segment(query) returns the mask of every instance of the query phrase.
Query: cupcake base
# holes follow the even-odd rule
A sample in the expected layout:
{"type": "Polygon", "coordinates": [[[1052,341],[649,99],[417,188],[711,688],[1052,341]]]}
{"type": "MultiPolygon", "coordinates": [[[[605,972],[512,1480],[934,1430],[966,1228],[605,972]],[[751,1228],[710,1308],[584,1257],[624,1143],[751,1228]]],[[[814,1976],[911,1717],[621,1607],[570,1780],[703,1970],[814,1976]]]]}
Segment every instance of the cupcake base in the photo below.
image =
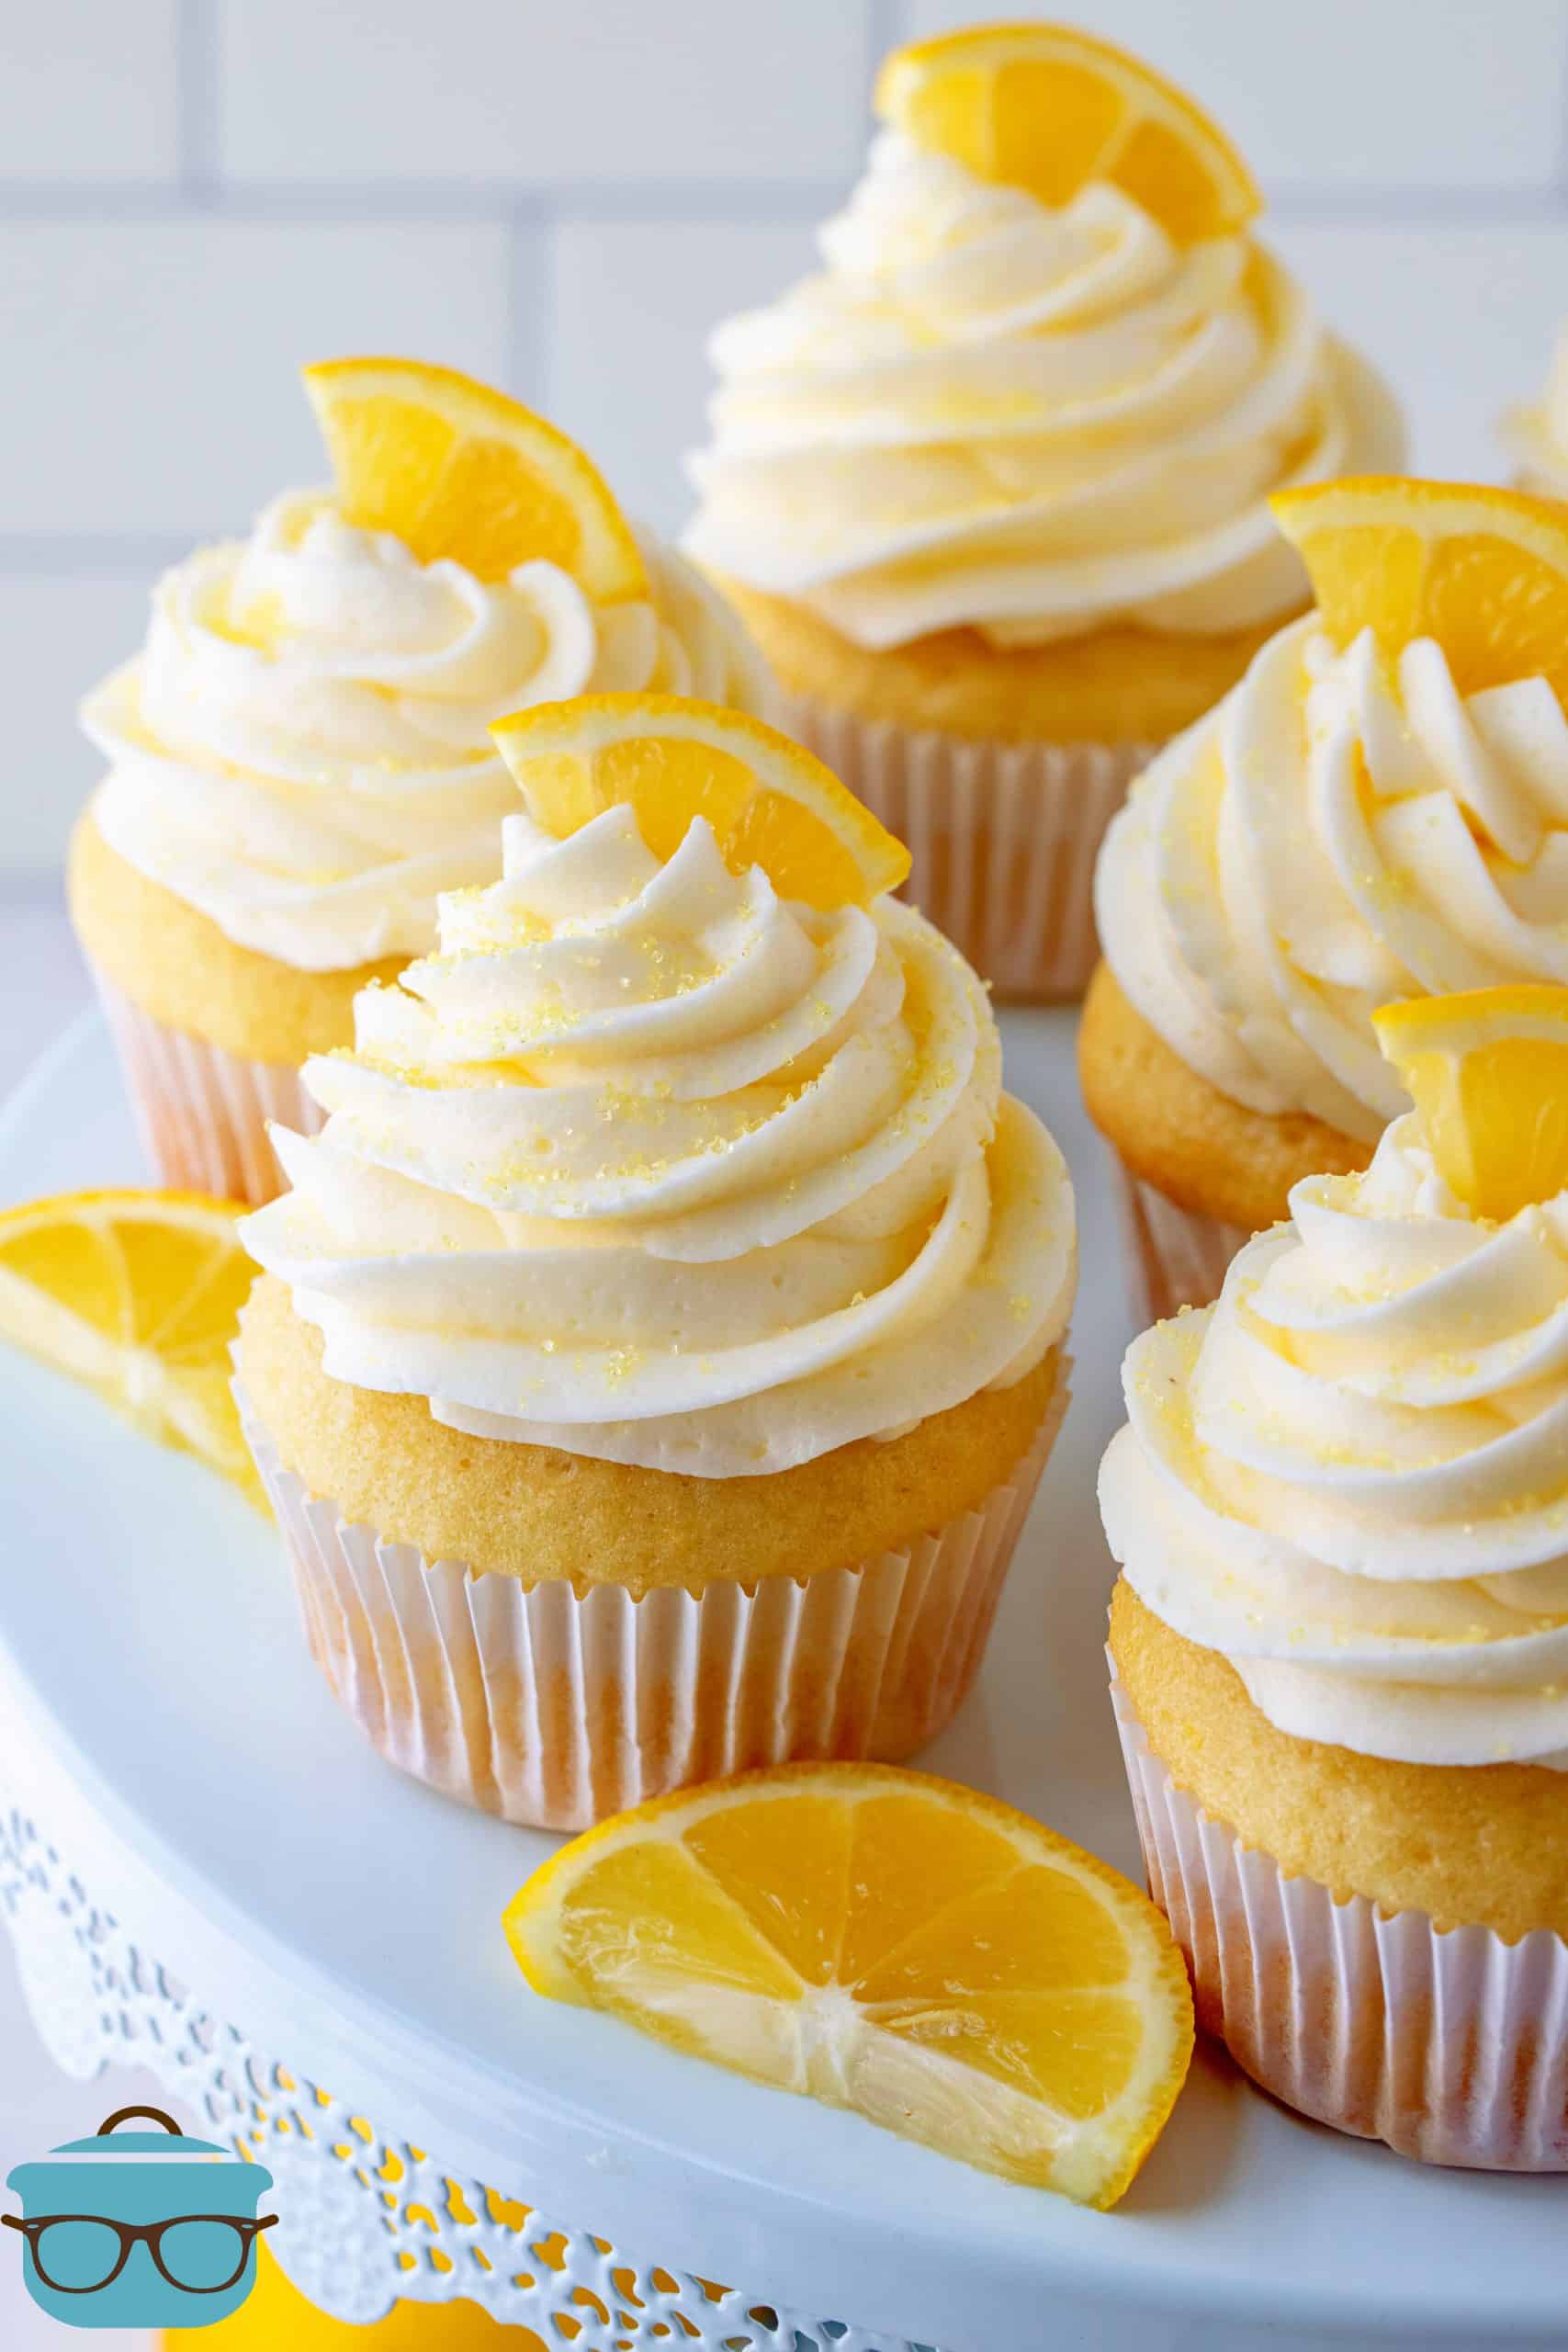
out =
{"type": "Polygon", "coordinates": [[[1175,1316],[1183,1306],[1206,1306],[1219,1296],[1231,1261],[1252,1236],[1247,1229],[1209,1216],[1182,1209],[1156,1189],[1134,1176],[1111,1148],[1110,1151],[1113,1186],[1126,1245],[1125,1260],[1131,1303],[1138,1329],[1175,1316]]]}
{"type": "Polygon", "coordinates": [[[266,1130],[273,1119],[303,1133],[317,1133],[325,1119],[292,1066],[241,1057],[148,1015],[93,966],[96,987],[114,1036],[141,1139],[163,1185],[262,1204],[281,1192],[285,1183],[266,1130]]]}
{"type": "Polygon", "coordinates": [[[904,1548],[818,1576],[657,1588],[637,1600],[621,1588],[482,1575],[352,1524],[286,1466],[243,1391],[236,1390],[245,1430],[286,1543],[312,1656],[367,1737],[387,1759],[448,1795],[520,1824],[577,1830],[630,1804],[748,1768],[802,1759],[904,1758],[945,1726],[969,1689],[984,1652],[1004,1577],[1068,1396],[1066,1365],[1030,1451],[981,1504],[904,1548]]]}
{"type": "Polygon", "coordinates": [[[1264,2088],[1303,2115],[1422,2161],[1489,2170],[1568,2172],[1568,1940],[1545,1928],[1509,1943],[1487,1928],[1440,1930],[1421,1912],[1383,1913],[1361,1896],[1342,1901],[1307,1876],[1286,1877],[1272,1858],[1248,1848],[1179,1788],[1151,1748],[1124,1689],[1112,1673],[1112,1698],[1153,1899],[1166,1914],[1191,1970],[1199,2020],[1264,2088]]]}
{"type": "Polygon", "coordinates": [[[1093,870],[1100,842],[1134,777],[1148,763],[1156,746],[1143,741],[1121,744],[988,743],[932,729],[916,730],[829,707],[807,696],[785,695],[777,719],[782,728],[813,751],[911,852],[911,873],[902,893],[942,930],[1004,1001],[1047,1001],[1077,999],[1086,987],[1098,955],[1091,904],[1093,870]]]}

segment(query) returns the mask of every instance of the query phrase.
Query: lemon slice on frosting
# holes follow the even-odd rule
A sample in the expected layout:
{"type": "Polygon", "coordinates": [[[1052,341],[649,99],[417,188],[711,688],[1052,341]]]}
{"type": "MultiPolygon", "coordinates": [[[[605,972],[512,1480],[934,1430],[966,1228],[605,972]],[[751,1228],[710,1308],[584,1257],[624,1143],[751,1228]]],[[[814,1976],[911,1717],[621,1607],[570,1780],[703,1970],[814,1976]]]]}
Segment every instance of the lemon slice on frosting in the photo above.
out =
{"type": "Polygon", "coordinates": [[[1145,1895],[1104,1864],[1029,1817],[968,1788],[913,1772],[869,1764],[818,1764],[759,1771],[655,1802],[617,1815],[563,1848],[525,1883],[504,1916],[507,1936],[528,1984],[547,1997],[606,2011],[661,2041],[768,2084],[815,2097],[982,2168],[1104,2209],[1122,2196],[1167,2120],[1186,2075],[1194,2038],[1187,1969],[1164,1920],[1145,1895]]]}
{"type": "Polygon", "coordinates": [[[302,374],[333,466],[340,511],[355,526],[395,533],[423,562],[451,557],[480,580],[502,580],[525,560],[552,560],[600,604],[647,595],[649,582],[636,539],[597,469],[570,438],[521,403],[457,371],[401,358],[355,357],[310,365],[302,374]]]}
{"type": "Polygon", "coordinates": [[[1018,186],[1049,207],[1062,207],[1090,181],[1111,182],[1134,199],[1181,244],[1237,231],[1260,210],[1262,198],[1245,164],[1217,126],[1192,102],[1138,60],[1072,27],[1021,21],[977,27],[900,48],[886,58],[877,78],[874,101],[879,117],[922,147],[948,153],[982,179],[1018,186]]]}
{"type": "Polygon", "coordinates": [[[1347,480],[1280,492],[1269,502],[1281,530],[1303,557],[1325,627],[1342,649],[1369,626],[1391,653],[1420,636],[1438,640],[1461,695],[1540,674],[1568,704],[1568,504],[1492,487],[1376,477],[1347,480]]]}
{"type": "Polygon", "coordinates": [[[547,833],[563,839],[614,804],[630,805],[649,850],[663,860],[673,854],[697,815],[709,820],[728,865],[738,874],[760,865],[781,895],[826,911],[897,888],[909,872],[910,854],[814,755],[762,721],[697,699],[623,692],[536,707],[497,722],[491,730],[535,820],[547,833]]]}
{"type": "Polygon", "coordinates": [[[260,1489],[231,1396],[230,1351],[237,1335],[239,1313],[257,1271],[236,1237],[243,1205],[190,1193],[107,1189],[39,1199],[0,1215],[0,1337],[94,1389],[153,1439],[196,1453],[261,1501],[260,1489]]]}
{"type": "Polygon", "coordinates": [[[1373,1016],[1380,1044],[1412,1095],[1438,1167],[1452,1192],[1479,1216],[1502,1222],[1529,1204],[1548,1200],[1568,1188],[1568,988],[1519,984],[1387,1004],[1373,1016]]]}

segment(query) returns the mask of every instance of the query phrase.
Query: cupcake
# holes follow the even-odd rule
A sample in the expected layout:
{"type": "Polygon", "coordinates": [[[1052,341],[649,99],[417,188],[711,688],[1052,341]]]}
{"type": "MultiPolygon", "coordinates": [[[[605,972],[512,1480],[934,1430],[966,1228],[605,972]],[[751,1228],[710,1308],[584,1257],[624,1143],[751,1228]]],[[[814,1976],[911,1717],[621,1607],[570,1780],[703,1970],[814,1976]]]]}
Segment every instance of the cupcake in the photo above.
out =
{"type": "Polygon", "coordinates": [[[1299,492],[1276,502],[1281,526],[1305,554],[1320,605],[1270,639],[1224,704],[1155,760],[1111,829],[1096,870],[1096,912],[1105,959],[1090,988],[1079,1035],[1079,1066],[1088,1109],[1109,1140],[1128,1227],[1140,1321],[1215,1298],[1230,1259],[1249,1235],[1284,1218],[1293,1185],[1307,1175],[1364,1169],[1386,1123],[1408,1105],[1399,1077],[1378,1052],[1371,1015],[1388,1000],[1496,984],[1568,978],[1568,514],[1542,501],[1457,485],[1373,480],[1299,492]]]}
{"type": "Polygon", "coordinates": [[[883,129],[848,208],[821,232],[824,267],[767,308],[718,330],[710,447],[693,463],[701,505],[683,544],[731,594],[785,694],[785,719],[912,849],[911,895],[1005,996],[1040,1000],[1079,995],[1095,957],[1089,886],[1095,850],[1133,775],[1232,686],[1271,628],[1306,602],[1302,566],[1271,528],[1264,498],[1274,488],[1400,460],[1402,435],[1391,401],[1366,368],[1325,333],[1305,293],[1249,231],[1262,199],[1219,130],[1145,68],[1098,40],[1057,26],[1021,24],[972,30],[896,51],[876,85],[883,129]]]}
{"type": "Polygon", "coordinates": [[[504,822],[504,877],[441,899],[438,952],[356,999],[355,1047],[310,1058],[303,1080],[325,1126],[275,1136],[292,1190],[245,1221],[243,1238],[265,1271],[245,1312],[237,1359],[242,1411],[291,1557],[313,1653],[339,1697],[383,1755],[450,1794],[514,1820],[569,1828],[694,1780],[792,1758],[905,1757],[947,1722],[976,1672],[1011,1551],[1066,1396],[1063,1345],[1076,1274],[1073,1195],[1061,1155],[1032,1114],[1000,1091],[999,1038],[977,978],[921,916],[885,894],[908,858],[815,759],[763,725],[694,701],[621,695],[537,709],[497,729],[525,806],[504,822]]]}
{"type": "Polygon", "coordinates": [[[1568,329],[1559,333],[1554,357],[1544,396],[1539,403],[1518,406],[1508,413],[1504,423],[1505,440],[1517,463],[1516,484],[1520,490],[1551,498],[1568,501],[1568,329]]]}
{"type": "Polygon", "coordinates": [[[70,858],[71,912],[108,1012],[149,1154],[164,1183],[263,1202],[279,1183],[265,1123],[310,1125],[315,1111],[297,1075],[305,1058],[350,1041],[356,991],[433,947],[438,893],[495,878],[502,820],[517,800],[487,725],[508,709],[592,689],[663,688],[760,707],[763,675],[741,628],[683,559],[627,526],[587,458],[539,417],[465,378],[410,362],[347,360],[305,371],[334,464],[334,491],[286,493],[263,511],[247,540],[199,549],[159,582],[145,650],[88,696],[83,719],[109,769],[75,829],[70,858]]]}
{"type": "Polygon", "coordinates": [[[1103,1460],[1100,1499],[1121,1573],[1110,1615],[1115,1702],[1152,1889],[1190,1957],[1201,2020],[1267,2089],[1311,2117],[1429,2161],[1498,2169],[1568,2171],[1568,1119],[1539,1116],[1568,1081],[1568,989],[1519,989],[1420,1001],[1386,1016],[1422,1107],[1390,1125],[1363,1173],[1303,1179],[1292,1192],[1292,1222],[1253,1238],[1234,1261],[1218,1303],[1152,1328],[1129,1351],[1122,1377],[1129,1419],[1103,1460]]]}

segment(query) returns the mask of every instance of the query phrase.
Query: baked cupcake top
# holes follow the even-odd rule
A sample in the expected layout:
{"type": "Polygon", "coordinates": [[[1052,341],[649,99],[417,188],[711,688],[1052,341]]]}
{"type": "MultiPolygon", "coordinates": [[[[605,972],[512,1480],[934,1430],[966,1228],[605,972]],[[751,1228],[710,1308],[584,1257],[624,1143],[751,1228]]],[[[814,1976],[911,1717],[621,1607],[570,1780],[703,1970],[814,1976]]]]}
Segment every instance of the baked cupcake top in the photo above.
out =
{"type": "Polygon", "coordinates": [[[705,567],[809,608],[856,644],[879,649],[965,624],[1003,645],[1043,641],[1131,620],[1166,632],[1230,632],[1299,607],[1306,587],[1298,560],[1272,530],[1264,500],[1274,488],[1400,459],[1402,435],[1390,401],[1365,368],[1325,334],[1304,291],[1248,231],[1261,198],[1221,133],[1176,92],[1122,53],[1063,28],[989,28],[897,52],[885,64],[876,95],[886,128],[847,209],[820,232],[825,269],[716,334],[711,447],[692,463],[702,503],[684,544],[705,567]]]}
{"type": "MultiPolygon", "coordinates": [[[[1218,1303],[1149,1329],[1128,1351],[1122,1379],[1129,1420],[1104,1456],[1100,1496],[1110,1545],[1138,1597],[1179,1634],[1229,1658],[1257,1707],[1280,1730],[1373,1756],[1448,1767],[1524,1760],[1568,1770],[1568,1117],[1540,1136],[1540,1092],[1568,1080],[1568,990],[1525,989],[1392,1008],[1438,1069],[1438,1094],[1389,1126],[1363,1175],[1304,1180],[1292,1193],[1292,1222],[1256,1237],[1233,1262],[1218,1303]],[[1489,1157],[1501,1189],[1488,1216],[1455,1187],[1485,1195],[1489,1157]],[[1503,1135],[1464,1143],[1465,1119],[1500,1122],[1503,1135]],[[1551,1001],[1537,1012],[1483,1010],[1512,1000],[1551,1001]],[[1467,1027],[1483,1041],[1477,1055],[1450,1050],[1467,1027]],[[1450,1046],[1420,1038],[1425,1015],[1450,1046]]],[[[1419,1059],[1405,1066],[1417,1094],[1426,1094],[1419,1059]]]]}
{"type": "Polygon", "coordinates": [[[1320,591],[1319,609],[1278,633],[1224,703],[1156,758],[1110,831],[1096,873],[1095,909],[1101,947],[1125,995],[1183,1061],[1232,1100],[1269,1115],[1305,1111],[1348,1136],[1371,1141],[1407,1102],[1397,1074],[1378,1052],[1371,1015],[1393,998],[1568,977],[1568,511],[1511,493],[1442,484],[1371,481],[1334,485],[1279,502],[1281,525],[1303,548],[1320,591]]]}
{"type": "Polygon", "coordinates": [[[159,582],[144,650],[87,697],[83,722],[110,765],[93,804],[94,821],[119,856],[211,919],[236,943],[305,970],[340,969],[433,945],[437,893],[494,876],[501,823],[517,797],[487,729],[503,711],[593,688],[664,688],[761,708],[763,688],[745,631],[688,563],[624,521],[592,468],[565,437],[497,392],[409,362],[339,362],[307,373],[335,459],[335,491],[286,493],[264,509],[248,539],[199,549],[159,582]]]}
{"type": "Polygon", "coordinates": [[[1545,391],[1539,402],[1515,407],[1504,420],[1505,440],[1518,467],[1517,481],[1520,489],[1544,496],[1568,500],[1568,328],[1560,331],[1545,391]]]}
{"type": "Polygon", "coordinates": [[[919,914],[875,889],[905,870],[896,845],[812,757],[767,728],[694,702],[623,695],[564,705],[500,731],[527,808],[505,820],[503,879],[441,899],[439,953],[357,999],[355,1048],[308,1062],[304,1081],[330,1116],[320,1136],[274,1136],[294,1190],[246,1221],[245,1244],[324,1335],[324,1371],[354,1385],[425,1396],[436,1419],[474,1433],[716,1479],[765,1475],[863,1438],[889,1436],[1032,1369],[1066,1327],[1076,1271],[1073,1199],[1064,1161],[1038,1120],[1000,1091],[1000,1044],[983,986],[919,914]]]}

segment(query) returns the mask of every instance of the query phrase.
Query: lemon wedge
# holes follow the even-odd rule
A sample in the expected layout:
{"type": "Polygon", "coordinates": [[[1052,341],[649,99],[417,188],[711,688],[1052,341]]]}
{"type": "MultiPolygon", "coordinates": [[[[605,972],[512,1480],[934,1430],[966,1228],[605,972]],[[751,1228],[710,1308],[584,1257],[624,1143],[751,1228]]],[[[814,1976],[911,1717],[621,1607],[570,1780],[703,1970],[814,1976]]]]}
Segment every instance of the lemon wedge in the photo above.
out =
{"type": "Polygon", "coordinates": [[[596,602],[609,603],[648,594],[647,573],[634,537],[597,469],[570,437],[521,403],[457,371],[401,358],[343,358],[305,368],[302,377],[328,447],[341,513],[360,528],[393,532],[423,562],[450,557],[481,580],[502,579],[525,560],[548,560],[569,573],[596,602]]]}
{"type": "Polygon", "coordinates": [[[1520,984],[1391,1003],[1373,1015],[1380,1045],[1410,1091],[1438,1167],[1451,1191],[1480,1217],[1500,1221],[1568,1189],[1568,988],[1520,984]]]}
{"type": "Polygon", "coordinates": [[[651,1803],[616,1816],[568,1844],[527,1881],[505,1914],[505,1933],[528,1984],[546,1997],[604,2010],[664,2042],[770,2085],[814,2097],[979,2167],[1102,2208],[1121,2198],[1163,2126],[1187,2074],[1194,2034],[1186,1969],[1165,1921],[1145,1895],[1104,1864],[1028,1817],[966,1787],[886,1766],[818,1763],[756,1772],[651,1803]]]}
{"type": "Polygon", "coordinates": [[[1051,23],[1020,22],[976,27],[900,48],[885,60],[874,90],[876,113],[919,145],[951,155],[982,179],[1019,186],[1048,207],[1062,207],[1090,181],[1111,182],[1139,203],[1180,244],[1235,232],[1259,212],[1262,198],[1245,164],[1223,133],[1197,106],[1137,59],[1074,28],[1051,23]]]}
{"type": "Polygon", "coordinates": [[[1568,701],[1568,504],[1495,488],[1393,478],[1360,478],[1281,492],[1269,502],[1280,528],[1304,560],[1325,627],[1342,649],[1369,626],[1391,654],[1421,636],[1438,640],[1461,695],[1540,674],[1568,701]]]}
{"type": "Polygon", "coordinates": [[[823,910],[861,902],[900,885],[909,872],[910,854],[813,754],[761,721],[703,701],[655,694],[623,692],[536,707],[496,722],[491,731],[536,823],[562,839],[613,805],[630,805],[646,844],[661,860],[673,854],[697,815],[710,821],[727,864],[738,874],[760,865],[781,895],[823,910]]]}
{"type": "Polygon", "coordinates": [[[0,1336],[96,1390],[150,1436],[197,1454],[265,1504],[231,1392],[231,1346],[256,1270],[237,1238],[237,1222],[246,1206],[197,1194],[106,1189],[31,1202],[0,1215],[0,1336]]]}

